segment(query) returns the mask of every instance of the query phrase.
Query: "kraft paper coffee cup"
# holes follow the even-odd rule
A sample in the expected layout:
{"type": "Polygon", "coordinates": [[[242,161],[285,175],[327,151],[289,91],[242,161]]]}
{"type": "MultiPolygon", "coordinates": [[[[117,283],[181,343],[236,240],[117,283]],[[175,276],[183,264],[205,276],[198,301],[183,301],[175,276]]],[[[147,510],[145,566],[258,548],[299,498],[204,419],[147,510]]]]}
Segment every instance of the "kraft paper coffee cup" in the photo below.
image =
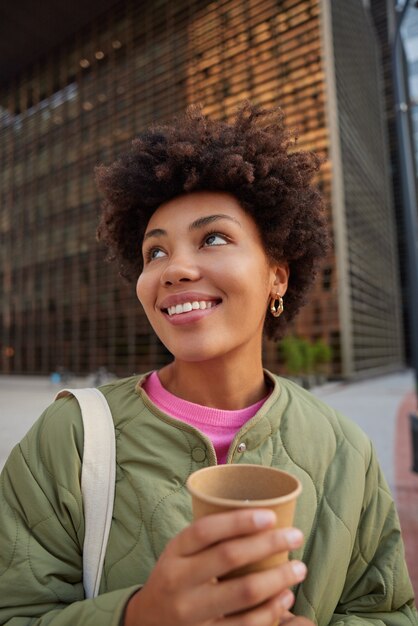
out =
{"type": "MultiPolygon", "coordinates": [[[[296,477],[282,470],[259,465],[243,464],[225,465],[212,466],[197,471],[190,476],[187,482],[187,487],[192,497],[192,503],[194,519],[198,519],[204,516],[237,509],[255,508],[260,509],[270,509],[276,513],[277,520],[276,528],[292,527],[297,499],[302,490],[301,484],[296,477]]],[[[281,552],[260,561],[235,570],[223,578],[230,578],[267,569],[288,561],[288,552],[281,552]]]]}

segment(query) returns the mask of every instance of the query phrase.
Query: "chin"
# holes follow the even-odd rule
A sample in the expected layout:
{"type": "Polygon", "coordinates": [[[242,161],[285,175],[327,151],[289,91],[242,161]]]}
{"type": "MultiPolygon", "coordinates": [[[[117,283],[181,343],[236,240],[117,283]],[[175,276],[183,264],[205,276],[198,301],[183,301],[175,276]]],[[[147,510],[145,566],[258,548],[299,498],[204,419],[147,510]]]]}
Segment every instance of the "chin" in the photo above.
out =
{"type": "Polygon", "coordinates": [[[228,352],[224,349],[214,349],[213,346],[197,346],[195,345],[189,349],[185,349],[183,345],[180,349],[178,346],[172,346],[166,345],[167,348],[174,357],[177,360],[185,362],[196,363],[207,361],[218,358],[221,358],[228,352]]]}
{"type": "Polygon", "coordinates": [[[197,353],[193,352],[192,353],[188,352],[188,353],[179,352],[173,353],[174,359],[179,361],[191,363],[200,363],[208,361],[223,355],[215,354],[202,354],[201,352],[197,353]]]}

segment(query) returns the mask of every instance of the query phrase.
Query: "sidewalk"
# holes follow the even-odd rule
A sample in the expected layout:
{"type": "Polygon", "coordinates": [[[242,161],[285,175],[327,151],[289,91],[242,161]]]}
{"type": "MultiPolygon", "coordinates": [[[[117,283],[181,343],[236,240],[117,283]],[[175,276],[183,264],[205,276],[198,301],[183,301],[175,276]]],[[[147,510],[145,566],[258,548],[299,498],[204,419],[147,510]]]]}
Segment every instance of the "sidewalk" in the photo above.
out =
{"type": "MultiPolygon", "coordinates": [[[[327,385],[314,389],[313,393],[357,423],[366,432],[373,442],[384,474],[396,500],[400,517],[408,565],[417,598],[418,596],[418,474],[411,473],[412,455],[409,426],[409,413],[414,409],[413,376],[409,371],[397,374],[380,377],[356,383],[327,385]]],[[[0,376],[0,468],[2,467],[11,449],[21,438],[54,397],[57,392],[63,385],[56,386],[44,377],[10,377],[0,376]]],[[[71,382],[66,386],[78,387],[86,385],[85,380],[79,379],[71,382]]]]}
{"type": "Polygon", "coordinates": [[[69,385],[62,384],[58,385],[51,383],[47,377],[0,376],[0,471],[12,448],[24,435],[35,421],[53,400],[57,392],[65,386],[82,386],[83,379],[72,380],[69,385]]]}

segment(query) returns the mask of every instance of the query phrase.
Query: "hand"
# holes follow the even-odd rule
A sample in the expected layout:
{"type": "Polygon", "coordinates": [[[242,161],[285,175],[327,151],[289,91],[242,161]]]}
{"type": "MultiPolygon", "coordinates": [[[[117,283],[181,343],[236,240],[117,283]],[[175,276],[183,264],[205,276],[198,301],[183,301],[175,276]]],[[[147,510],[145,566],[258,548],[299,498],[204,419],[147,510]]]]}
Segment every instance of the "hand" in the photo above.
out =
{"type": "Polygon", "coordinates": [[[306,574],[306,568],[303,563],[296,561],[289,562],[262,572],[252,573],[238,578],[218,581],[222,576],[242,566],[256,562],[275,553],[297,548],[303,543],[302,533],[296,529],[275,529],[275,514],[269,511],[240,510],[205,517],[193,523],[170,541],[155,566],[145,586],[132,597],[127,606],[125,614],[124,626],[208,626],[215,623],[221,626],[270,626],[282,616],[289,615],[288,610],[293,605],[294,597],[289,588],[303,580],[306,574]]]}

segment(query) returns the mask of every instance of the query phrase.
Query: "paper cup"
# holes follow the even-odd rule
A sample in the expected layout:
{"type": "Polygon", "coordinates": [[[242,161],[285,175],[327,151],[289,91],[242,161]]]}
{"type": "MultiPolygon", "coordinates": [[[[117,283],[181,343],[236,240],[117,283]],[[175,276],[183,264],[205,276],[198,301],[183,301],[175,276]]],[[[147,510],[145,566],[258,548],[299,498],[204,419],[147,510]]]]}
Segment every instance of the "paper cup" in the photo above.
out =
{"type": "MultiPolygon", "coordinates": [[[[292,527],[297,498],[302,490],[301,484],[297,478],[284,471],[259,465],[243,464],[227,464],[208,467],[197,471],[190,476],[187,482],[187,487],[192,497],[192,503],[194,519],[217,513],[246,508],[271,509],[276,513],[277,520],[276,528],[292,527]]],[[[281,552],[260,561],[235,570],[223,578],[230,578],[267,569],[288,561],[288,552],[281,552]]]]}

